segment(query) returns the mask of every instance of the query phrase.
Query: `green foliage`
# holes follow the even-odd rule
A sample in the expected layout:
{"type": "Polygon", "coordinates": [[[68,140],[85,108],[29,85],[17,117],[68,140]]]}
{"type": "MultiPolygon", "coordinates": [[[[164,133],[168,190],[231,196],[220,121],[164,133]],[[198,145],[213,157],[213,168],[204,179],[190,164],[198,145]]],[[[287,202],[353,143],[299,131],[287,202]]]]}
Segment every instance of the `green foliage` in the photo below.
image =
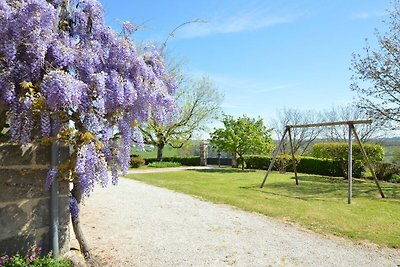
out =
{"type": "Polygon", "coordinates": [[[399,148],[395,148],[397,149],[394,149],[392,156],[392,161],[398,164],[400,164],[400,150],[399,148]]]}
{"type": "Polygon", "coordinates": [[[145,164],[145,160],[141,157],[138,155],[131,155],[130,160],[130,167],[133,168],[139,168],[139,167],[144,165],[145,164]]]}
{"type": "Polygon", "coordinates": [[[243,157],[244,159],[246,168],[251,169],[267,169],[270,163],[271,159],[271,157],[269,156],[263,156],[251,155],[247,155],[243,157]]]}
{"type": "Polygon", "coordinates": [[[398,174],[393,174],[389,180],[388,181],[388,182],[395,183],[400,183],[400,175],[398,174]]]}
{"type": "MultiPolygon", "coordinates": [[[[312,155],[317,158],[328,158],[338,160],[348,160],[348,143],[342,142],[326,142],[314,144],[313,148],[312,155]]],[[[363,145],[369,158],[373,162],[378,162],[383,160],[384,152],[383,147],[377,144],[367,143],[363,145]]],[[[353,159],[358,160],[364,160],[361,150],[360,146],[357,144],[353,144],[352,149],[353,159]]]]}
{"type": "MultiPolygon", "coordinates": [[[[293,160],[292,156],[287,154],[282,154],[284,155],[278,155],[274,164],[274,168],[280,172],[280,173],[284,173],[287,171],[293,171],[293,160]]],[[[299,156],[295,156],[296,165],[297,164],[298,164],[300,158],[299,156]]]]}
{"type": "MultiPolygon", "coordinates": [[[[330,176],[334,177],[338,177],[343,176],[343,172],[341,162],[330,159],[323,159],[311,157],[302,157],[296,156],[297,165],[296,165],[298,173],[314,174],[330,176]]],[[[247,168],[252,169],[262,169],[266,170],[271,162],[271,156],[244,156],[245,164],[247,168]]],[[[284,162],[285,166],[284,171],[288,171],[293,172],[293,168],[292,159],[291,155],[279,155],[272,169],[278,171],[282,172],[282,163],[279,162],[284,162]]],[[[353,177],[358,178],[362,177],[362,175],[365,169],[361,161],[353,161],[353,177]]]]}
{"type": "Polygon", "coordinates": [[[384,163],[380,162],[374,164],[374,168],[377,178],[386,181],[396,181],[398,180],[397,177],[400,173],[400,169],[397,165],[389,163],[384,163]]]}
{"type": "Polygon", "coordinates": [[[293,179],[293,173],[281,174],[274,172],[270,175],[264,188],[258,188],[266,171],[241,172],[231,168],[216,169],[165,173],[161,174],[151,173],[130,175],[127,177],[158,186],[165,187],[175,191],[197,196],[213,202],[231,205],[250,212],[254,212],[277,218],[290,223],[295,222],[296,224],[316,232],[348,238],[356,242],[368,240],[374,243],[391,247],[400,248],[400,187],[392,184],[380,183],[386,196],[385,200],[381,198],[375,184],[371,181],[353,181],[353,205],[347,205],[347,182],[342,179],[332,178],[315,175],[299,175],[299,185],[296,185],[293,179]]]}
{"type": "MultiPolygon", "coordinates": [[[[316,158],[312,157],[301,157],[297,167],[298,172],[302,173],[315,174],[336,177],[346,176],[343,170],[343,162],[337,160],[316,158]]],[[[364,165],[363,167],[362,161],[357,160],[353,160],[352,173],[352,177],[357,178],[361,178],[365,170],[364,165]]],[[[347,171],[347,164],[345,168],[347,171]]]]}
{"type": "MultiPolygon", "coordinates": [[[[326,142],[322,143],[316,143],[313,147],[312,155],[317,158],[333,159],[338,166],[341,170],[341,174],[339,176],[347,177],[348,159],[348,143],[344,142],[326,142]]],[[[364,144],[364,148],[371,162],[378,162],[383,160],[384,152],[383,147],[377,144],[368,143],[364,144]]],[[[359,145],[357,144],[352,144],[353,169],[353,177],[359,177],[358,171],[363,171],[359,169],[362,165],[364,158],[359,145]]]]}
{"type": "Polygon", "coordinates": [[[160,162],[154,161],[156,162],[153,162],[149,164],[148,163],[148,167],[157,168],[165,168],[174,167],[178,167],[182,166],[182,164],[178,162],[172,162],[166,161],[160,162]]]}
{"type": "MultiPolygon", "coordinates": [[[[271,130],[266,128],[261,118],[257,119],[252,119],[245,116],[235,119],[231,116],[225,115],[222,121],[225,127],[217,129],[211,134],[211,139],[210,143],[215,150],[222,152],[236,152],[242,163],[243,163],[243,154],[254,153],[267,154],[272,150],[273,146],[271,135],[271,130]]],[[[244,167],[244,163],[242,165],[242,170],[244,167]]]]}
{"type": "MultiPolygon", "coordinates": [[[[140,156],[145,159],[156,158],[157,156],[157,148],[154,147],[154,148],[149,147],[144,150],[146,151],[137,151],[135,150],[131,152],[135,154],[136,154],[140,156]]],[[[174,157],[178,155],[178,149],[173,148],[169,146],[165,146],[163,150],[163,156],[166,157],[174,157]]]]}
{"type": "MultiPolygon", "coordinates": [[[[164,157],[163,160],[167,162],[177,162],[184,166],[199,166],[200,164],[200,157],[198,156],[193,156],[189,157],[164,157]]],[[[145,159],[145,161],[147,165],[153,162],[158,162],[158,159],[156,158],[147,158],[149,159],[145,159]]]]}
{"type": "Polygon", "coordinates": [[[51,254],[43,257],[39,256],[40,252],[40,248],[34,247],[23,256],[18,253],[12,256],[6,255],[0,256],[0,266],[7,267],[65,267],[73,267],[72,262],[66,259],[56,259],[52,258],[51,254]]]}

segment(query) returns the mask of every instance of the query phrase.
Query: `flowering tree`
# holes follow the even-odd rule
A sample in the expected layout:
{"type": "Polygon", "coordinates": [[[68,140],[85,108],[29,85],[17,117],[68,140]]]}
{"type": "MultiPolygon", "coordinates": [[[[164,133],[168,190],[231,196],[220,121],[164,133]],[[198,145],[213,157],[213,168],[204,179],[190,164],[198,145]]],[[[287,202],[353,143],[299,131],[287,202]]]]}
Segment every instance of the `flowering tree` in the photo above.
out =
{"type": "Polygon", "coordinates": [[[399,110],[400,104],[400,92],[399,88],[400,80],[400,68],[399,64],[400,48],[400,0],[392,1],[393,6],[389,13],[389,17],[386,23],[388,30],[383,35],[376,30],[377,43],[377,47],[372,47],[367,43],[363,50],[363,54],[354,53],[351,68],[353,72],[351,89],[359,94],[358,106],[367,112],[372,117],[379,120],[383,120],[394,123],[395,128],[397,128],[396,124],[400,122],[400,114],[399,110]]]}
{"type": "MultiPolygon", "coordinates": [[[[9,126],[8,133],[11,141],[23,145],[35,141],[59,141],[73,147],[70,159],[49,170],[46,184],[48,188],[56,177],[64,177],[74,183],[70,204],[71,215],[75,230],[79,228],[78,204],[85,197],[90,196],[96,181],[105,187],[109,181],[107,171],[110,167],[113,185],[117,183],[119,169],[125,174],[128,167],[132,137],[140,141],[140,132],[137,127],[141,122],[146,121],[151,113],[159,121],[164,121],[165,115],[175,110],[171,95],[175,89],[175,84],[165,70],[162,57],[154,47],[146,47],[140,55],[129,36],[135,29],[132,23],[124,22],[122,34],[117,34],[105,25],[104,17],[101,4],[96,0],[0,0],[0,109],[1,117],[6,119],[0,120],[0,131],[6,132],[6,121],[9,126]]],[[[89,252],[81,241],[81,250],[87,256],[89,252]]]]}

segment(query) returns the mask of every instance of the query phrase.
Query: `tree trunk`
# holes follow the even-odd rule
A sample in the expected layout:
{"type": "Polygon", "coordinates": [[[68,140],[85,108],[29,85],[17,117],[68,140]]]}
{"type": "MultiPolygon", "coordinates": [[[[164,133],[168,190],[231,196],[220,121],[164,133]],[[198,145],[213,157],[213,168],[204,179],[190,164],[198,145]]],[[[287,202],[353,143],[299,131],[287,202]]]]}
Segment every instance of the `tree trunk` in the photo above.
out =
{"type": "MultiPolygon", "coordinates": [[[[90,251],[91,249],[87,241],[84,236],[83,232],[80,226],[80,222],[79,218],[74,218],[71,214],[72,223],[75,236],[80,246],[81,253],[82,253],[85,259],[89,262],[93,261],[93,259],[90,251]]],[[[82,194],[80,186],[78,183],[74,183],[74,187],[71,191],[72,196],[77,200],[79,206],[82,199],[82,194]]]]}
{"type": "Polygon", "coordinates": [[[243,173],[244,171],[244,163],[245,165],[244,159],[242,155],[239,155],[239,156],[241,163],[241,169],[243,173]]]}
{"type": "Polygon", "coordinates": [[[162,162],[163,160],[163,152],[164,144],[160,144],[162,145],[158,145],[157,148],[157,161],[162,162]]]}

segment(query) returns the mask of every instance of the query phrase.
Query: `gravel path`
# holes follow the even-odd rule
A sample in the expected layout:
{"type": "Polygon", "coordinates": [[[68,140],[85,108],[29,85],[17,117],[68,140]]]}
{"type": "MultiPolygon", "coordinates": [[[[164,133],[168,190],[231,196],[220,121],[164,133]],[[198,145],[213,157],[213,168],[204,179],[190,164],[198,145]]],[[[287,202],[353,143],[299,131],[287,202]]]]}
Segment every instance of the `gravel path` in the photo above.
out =
{"type": "Polygon", "coordinates": [[[249,213],[227,206],[210,203],[190,196],[127,179],[121,179],[119,186],[103,189],[98,187],[82,208],[82,220],[84,232],[93,249],[94,254],[112,266],[255,266],[400,266],[400,250],[384,249],[354,245],[347,241],[325,238],[319,235],[287,225],[257,214],[249,213]]]}

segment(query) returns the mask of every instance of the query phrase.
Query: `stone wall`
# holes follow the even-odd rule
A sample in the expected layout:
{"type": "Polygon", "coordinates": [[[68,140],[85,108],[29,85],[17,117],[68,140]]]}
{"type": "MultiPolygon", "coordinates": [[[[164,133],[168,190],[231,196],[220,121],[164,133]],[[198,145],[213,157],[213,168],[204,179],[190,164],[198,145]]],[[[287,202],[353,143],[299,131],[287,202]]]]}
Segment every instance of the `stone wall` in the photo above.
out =
{"type": "MultiPolygon", "coordinates": [[[[36,245],[42,248],[44,253],[46,253],[51,250],[50,237],[50,191],[44,190],[44,185],[51,158],[51,145],[30,145],[22,147],[10,144],[0,144],[0,255],[5,253],[11,255],[19,251],[23,253],[32,246],[36,245]]],[[[60,253],[63,254],[69,250],[69,185],[68,181],[60,181],[59,186],[59,220],[60,224],[59,229],[59,237],[60,253]]],[[[60,150],[60,156],[61,160],[69,156],[67,148],[65,147],[60,150]]]]}

